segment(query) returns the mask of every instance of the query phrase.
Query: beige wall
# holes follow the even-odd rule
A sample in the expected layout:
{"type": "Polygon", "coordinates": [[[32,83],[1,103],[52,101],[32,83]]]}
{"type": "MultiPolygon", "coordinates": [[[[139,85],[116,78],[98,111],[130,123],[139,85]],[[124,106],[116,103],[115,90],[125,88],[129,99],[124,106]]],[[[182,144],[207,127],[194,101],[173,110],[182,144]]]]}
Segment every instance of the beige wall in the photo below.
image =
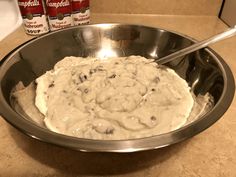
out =
{"type": "Polygon", "coordinates": [[[218,15],[221,5],[223,0],[90,0],[90,5],[92,14],[93,13],[123,13],[128,14],[132,13],[139,14],[152,14],[175,15],[209,15],[213,16],[218,15]]]}

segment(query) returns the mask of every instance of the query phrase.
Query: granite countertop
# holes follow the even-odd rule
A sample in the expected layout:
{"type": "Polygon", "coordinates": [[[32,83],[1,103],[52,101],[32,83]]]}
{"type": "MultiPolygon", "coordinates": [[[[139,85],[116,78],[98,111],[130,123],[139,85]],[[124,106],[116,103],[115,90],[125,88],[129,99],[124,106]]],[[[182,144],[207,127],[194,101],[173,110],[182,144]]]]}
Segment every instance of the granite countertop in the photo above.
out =
{"type": "MultiPolygon", "coordinates": [[[[236,177],[236,120],[234,117],[236,114],[236,105],[235,98],[231,106],[221,119],[208,129],[194,137],[181,143],[162,149],[143,152],[125,154],[105,153],[90,153],[78,152],[40,142],[24,135],[10,125],[0,117],[0,176],[15,176],[19,177],[38,176],[46,176],[50,177],[63,176],[111,176],[158,177],[212,177],[236,177]]],[[[166,29],[179,32],[190,36],[198,40],[203,39],[220,32],[228,28],[221,20],[214,16],[169,16],[147,15],[140,15],[92,14],[91,23],[118,22],[137,24],[142,24],[166,29]]],[[[211,46],[228,64],[231,68],[235,77],[236,71],[236,36],[218,43],[211,46]]],[[[18,45],[28,40],[32,37],[25,34],[22,27],[16,31],[1,42],[0,43],[0,58],[4,57],[7,53],[18,45]]]]}

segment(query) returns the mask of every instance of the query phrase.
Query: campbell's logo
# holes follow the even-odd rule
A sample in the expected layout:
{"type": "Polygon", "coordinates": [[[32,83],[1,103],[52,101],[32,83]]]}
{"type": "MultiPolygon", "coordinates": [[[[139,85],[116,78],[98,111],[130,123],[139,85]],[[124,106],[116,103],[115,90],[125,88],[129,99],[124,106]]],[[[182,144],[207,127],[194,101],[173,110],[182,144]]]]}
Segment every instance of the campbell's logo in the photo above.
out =
{"type": "Polygon", "coordinates": [[[39,0],[30,0],[27,2],[28,1],[24,2],[19,2],[21,1],[18,2],[19,6],[25,7],[23,8],[30,7],[39,6],[40,4],[39,0]]]}
{"type": "Polygon", "coordinates": [[[69,6],[70,4],[69,0],[61,0],[61,2],[52,2],[52,0],[46,0],[46,5],[49,7],[55,7],[56,8],[69,6]]]}

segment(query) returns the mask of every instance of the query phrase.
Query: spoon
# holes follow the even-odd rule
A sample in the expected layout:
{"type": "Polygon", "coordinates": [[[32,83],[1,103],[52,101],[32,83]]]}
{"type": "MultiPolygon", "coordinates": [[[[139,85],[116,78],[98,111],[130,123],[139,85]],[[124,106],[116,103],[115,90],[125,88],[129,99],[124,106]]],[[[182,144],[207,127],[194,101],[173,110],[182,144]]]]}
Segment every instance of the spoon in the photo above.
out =
{"type": "Polygon", "coordinates": [[[159,59],[157,61],[158,64],[164,64],[174,60],[185,55],[203,48],[208,46],[209,45],[227,38],[234,36],[236,33],[236,26],[234,26],[234,27],[224,32],[220,33],[202,41],[200,41],[180,50],[177,51],[166,56],[162,57],[159,59]]]}

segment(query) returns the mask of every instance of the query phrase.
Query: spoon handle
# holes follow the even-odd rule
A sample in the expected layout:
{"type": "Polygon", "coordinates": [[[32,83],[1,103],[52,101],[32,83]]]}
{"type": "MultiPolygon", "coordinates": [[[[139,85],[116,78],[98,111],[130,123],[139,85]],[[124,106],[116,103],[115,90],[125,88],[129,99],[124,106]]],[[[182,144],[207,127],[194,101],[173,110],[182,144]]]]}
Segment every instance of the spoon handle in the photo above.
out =
{"type": "Polygon", "coordinates": [[[219,41],[230,37],[235,35],[236,33],[236,26],[233,26],[235,27],[224,32],[218,34],[205,40],[195,43],[194,44],[170,54],[161,58],[157,60],[158,64],[164,64],[174,60],[185,55],[200,49],[206,47],[211,44],[219,41]]]}

